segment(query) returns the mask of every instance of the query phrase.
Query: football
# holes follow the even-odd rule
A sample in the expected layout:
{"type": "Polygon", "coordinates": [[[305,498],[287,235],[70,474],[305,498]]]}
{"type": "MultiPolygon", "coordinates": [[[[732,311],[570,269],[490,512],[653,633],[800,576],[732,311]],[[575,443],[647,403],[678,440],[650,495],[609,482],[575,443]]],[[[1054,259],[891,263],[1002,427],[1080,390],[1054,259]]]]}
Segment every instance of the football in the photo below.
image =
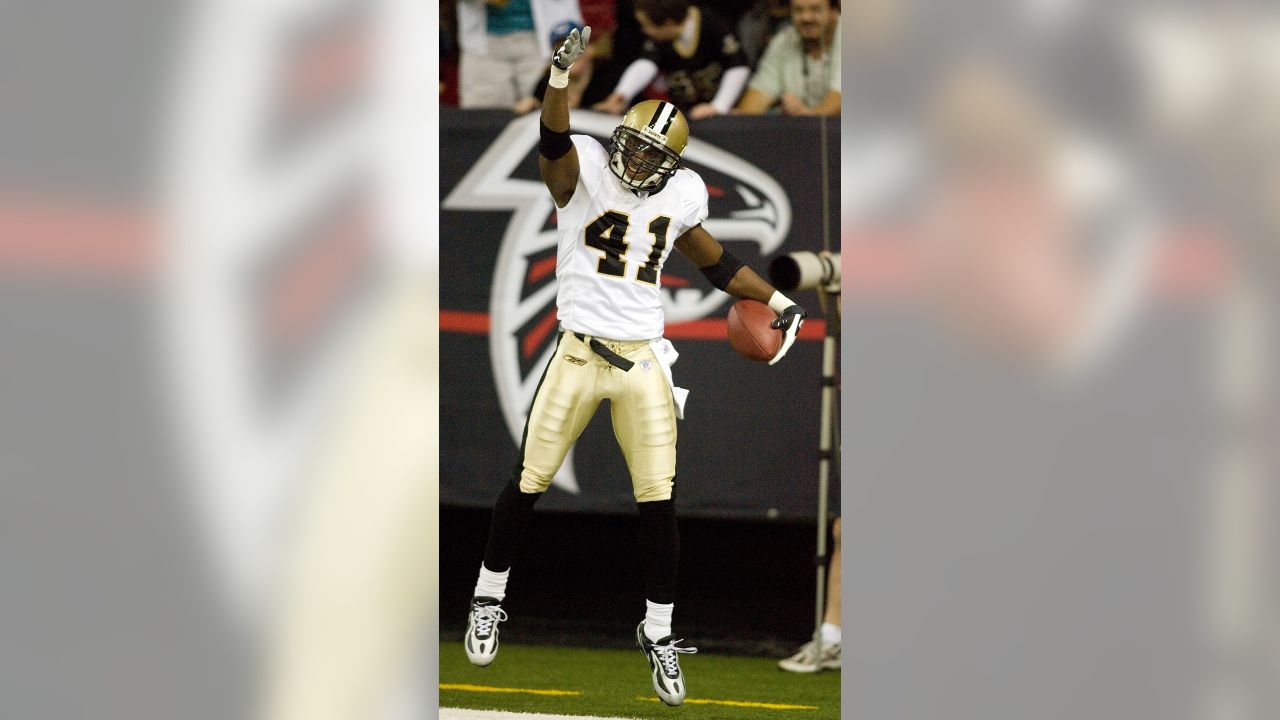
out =
{"type": "Polygon", "coordinates": [[[765,304],[756,300],[742,299],[734,303],[728,314],[727,333],[730,344],[741,355],[754,361],[767,361],[774,357],[781,347],[783,340],[783,331],[769,326],[778,316],[765,304]]]}

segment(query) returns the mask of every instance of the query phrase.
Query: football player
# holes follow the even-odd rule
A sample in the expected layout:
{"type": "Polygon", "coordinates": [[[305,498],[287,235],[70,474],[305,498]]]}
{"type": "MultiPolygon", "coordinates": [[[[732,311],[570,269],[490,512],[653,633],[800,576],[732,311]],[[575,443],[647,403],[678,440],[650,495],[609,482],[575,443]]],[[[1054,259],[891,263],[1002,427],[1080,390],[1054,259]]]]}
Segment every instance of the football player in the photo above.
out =
{"type": "Polygon", "coordinates": [[[679,546],[673,495],[676,466],[677,416],[682,416],[683,392],[668,379],[675,352],[666,340],[660,286],[662,268],[673,247],[689,257],[716,287],[734,296],[766,302],[778,315],[773,325],[784,332],[784,342],[769,364],[778,362],[793,344],[806,313],[731,254],[701,226],[708,213],[708,190],[696,172],[681,167],[681,155],[688,141],[688,123],[673,104],[651,100],[632,107],[615,130],[609,151],[590,136],[570,135],[566,87],[571,66],[585,51],[591,28],[575,29],[555,54],[541,115],[539,171],[558,208],[557,308],[561,329],[558,345],[536,391],[526,423],[516,472],[496,502],[483,561],[473,596],[464,646],[472,664],[488,666],[498,650],[498,623],[508,618],[501,606],[512,559],[536,503],[603,399],[611,400],[613,427],[630,472],[639,513],[642,580],[646,595],[646,612],[636,631],[637,642],[649,660],[652,683],[660,699],[671,706],[684,702],[685,685],[678,661],[679,654],[696,652],[673,634],[672,621],[679,546]]]}

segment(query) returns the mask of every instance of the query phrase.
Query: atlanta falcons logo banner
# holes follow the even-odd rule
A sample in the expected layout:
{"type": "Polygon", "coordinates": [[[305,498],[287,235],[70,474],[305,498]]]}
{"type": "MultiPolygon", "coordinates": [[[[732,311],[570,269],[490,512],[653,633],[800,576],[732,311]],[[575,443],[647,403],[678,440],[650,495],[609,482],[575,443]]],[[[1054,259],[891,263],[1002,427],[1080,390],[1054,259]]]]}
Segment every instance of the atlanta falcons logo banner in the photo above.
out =
{"type": "MultiPolygon", "coordinates": [[[[537,169],[538,116],[441,108],[440,223],[441,502],[447,505],[488,507],[511,476],[530,403],[557,336],[555,269],[557,234],[555,207],[537,169]]],[[[713,288],[688,260],[674,252],[661,277],[667,336],[679,350],[674,383],[691,391],[684,420],[679,422],[677,492],[682,513],[713,517],[811,518],[816,506],[823,319],[813,292],[792,293],[811,312],[800,339],[782,362],[772,367],[743,359],[730,349],[724,330],[731,297],[713,288]]],[[[817,120],[797,118],[723,118],[696,124],[684,156],[685,165],[699,173],[708,185],[710,214],[704,226],[731,251],[763,275],[772,257],[789,252],[822,250],[824,190],[828,199],[828,228],[838,228],[838,131],[828,132],[825,150],[817,120]]],[[[606,402],[571,451],[538,508],[628,514],[635,508],[627,468],[615,442],[606,402]]],[[[607,146],[618,117],[575,110],[572,132],[594,136],[607,146]]],[[[661,368],[636,366],[632,372],[661,372],[661,368]]]]}

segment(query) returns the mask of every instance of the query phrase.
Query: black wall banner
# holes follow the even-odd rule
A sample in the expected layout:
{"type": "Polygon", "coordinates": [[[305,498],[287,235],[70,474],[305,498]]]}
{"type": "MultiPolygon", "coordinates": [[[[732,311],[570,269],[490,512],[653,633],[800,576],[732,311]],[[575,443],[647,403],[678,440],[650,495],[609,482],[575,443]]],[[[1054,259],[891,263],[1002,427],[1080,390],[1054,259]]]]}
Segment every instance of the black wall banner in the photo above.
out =
{"type": "MultiPolygon", "coordinates": [[[[488,507],[512,475],[526,412],[556,335],[555,300],[556,217],[554,205],[537,172],[538,115],[515,117],[504,111],[467,111],[441,107],[440,218],[441,503],[447,505],[488,507]]],[[[816,516],[823,318],[814,290],[790,294],[811,313],[801,337],[783,361],[772,367],[737,356],[725,339],[725,318],[732,298],[714,289],[686,258],[674,251],[662,274],[667,333],[680,355],[673,369],[676,384],[692,392],[678,429],[677,498],[682,515],[807,520],[816,516]]],[[[839,125],[808,118],[733,118],[695,122],[684,161],[707,181],[711,210],[705,228],[763,276],[772,257],[791,252],[822,250],[824,231],[838,248],[839,125]]],[[[539,509],[630,514],[634,507],[629,475],[613,435],[606,401],[570,453],[539,509]]],[[[574,110],[571,130],[608,142],[618,117],[574,110]]],[[[838,503],[838,478],[833,473],[831,499],[838,503]]]]}

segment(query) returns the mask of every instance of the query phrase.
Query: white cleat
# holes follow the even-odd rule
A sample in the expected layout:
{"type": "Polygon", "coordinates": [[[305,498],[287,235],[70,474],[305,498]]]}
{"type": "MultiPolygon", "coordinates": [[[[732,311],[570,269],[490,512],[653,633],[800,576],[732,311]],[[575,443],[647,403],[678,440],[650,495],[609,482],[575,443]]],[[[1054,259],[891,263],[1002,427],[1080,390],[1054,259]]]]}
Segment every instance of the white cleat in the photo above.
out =
{"type": "Polygon", "coordinates": [[[473,597],[464,644],[467,655],[473,665],[484,667],[492,663],[496,656],[498,648],[498,623],[507,620],[508,616],[501,607],[499,600],[489,597],[473,597]]]}
{"type": "Polygon", "coordinates": [[[814,673],[824,670],[840,670],[840,658],[841,652],[839,643],[823,643],[820,654],[816,641],[810,641],[801,647],[797,653],[789,658],[779,661],[778,665],[782,670],[798,673],[814,673]]]}
{"type": "Polygon", "coordinates": [[[645,653],[649,661],[653,686],[660,699],[669,706],[677,706],[682,704],[685,698],[686,685],[678,661],[678,655],[696,653],[698,649],[681,647],[676,644],[683,641],[675,639],[674,635],[669,635],[656,641],[650,641],[644,633],[644,621],[637,628],[636,635],[638,644],[645,653]]]}

